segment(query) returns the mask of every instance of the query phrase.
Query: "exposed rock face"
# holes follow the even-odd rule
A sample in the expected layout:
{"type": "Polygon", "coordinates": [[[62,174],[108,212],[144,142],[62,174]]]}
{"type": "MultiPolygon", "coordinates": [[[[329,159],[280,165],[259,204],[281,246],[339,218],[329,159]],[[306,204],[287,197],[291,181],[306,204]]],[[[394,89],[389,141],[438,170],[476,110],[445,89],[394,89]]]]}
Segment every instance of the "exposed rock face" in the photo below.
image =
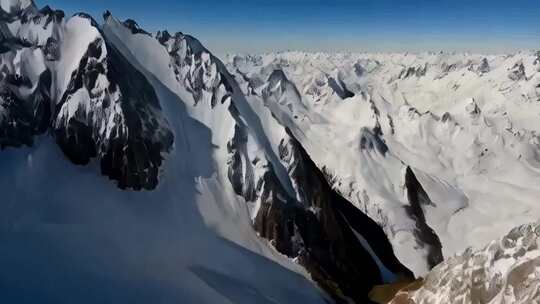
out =
{"type": "Polygon", "coordinates": [[[506,55],[479,55],[448,53],[396,54],[314,54],[299,52],[287,52],[260,55],[258,59],[236,56],[227,63],[241,86],[256,92],[265,92],[270,86],[268,80],[255,87],[250,79],[266,79],[278,66],[301,94],[301,100],[289,107],[305,107],[297,120],[286,107],[270,98],[260,98],[279,110],[271,112],[291,129],[319,167],[329,173],[332,187],[382,227],[400,261],[419,276],[423,276],[445,256],[450,256],[470,246],[477,246],[503,235],[509,229],[538,217],[540,208],[534,203],[539,191],[534,182],[538,176],[536,105],[540,90],[538,84],[538,61],[536,52],[522,52],[506,55]],[[354,96],[346,101],[325,90],[328,86],[326,75],[339,75],[354,96]],[[361,73],[356,72],[358,65],[362,66],[361,73]],[[432,203],[418,203],[425,200],[432,203]]]}
{"type": "Polygon", "coordinates": [[[433,268],[443,261],[442,246],[437,234],[428,226],[422,207],[431,205],[434,206],[434,204],[431,200],[414,174],[413,170],[409,167],[407,167],[405,177],[405,186],[407,190],[407,195],[410,205],[406,207],[407,211],[416,223],[416,229],[415,234],[419,239],[419,244],[424,244],[429,248],[428,253],[428,262],[430,267],[433,268]]]}
{"type": "Polygon", "coordinates": [[[479,66],[478,65],[477,73],[479,73],[481,75],[489,72],[490,70],[489,62],[488,62],[487,58],[483,58],[479,66]]]}
{"type": "Polygon", "coordinates": [[[28,27],[35,26],[41,26],[46,31],[57,25],[62,19],[63,15],[62,11],[53,11],[47,8],[38,11],[30,2],[14,1],[7,12],[0,9],[0,148],[27,146],[32,145],[34,136],[43,133],[48,129],[48,125],[51,118],[51,98],[52,74],[43,64],[45,49],[43,45],[43,39],[39,36],[32,36],[28,34],[28,27]],[[13,32],[6,24],[17,21],[24,23],[19,28],[13,27],[13,32]]]}
{"type": "Polygon", "coordinates": [[[178,81],[184,85],[193,96],[195,104],[209,100],[213,108],[218,103],[223,103],[231,96],[232,88],[227,79],[222,73],[225,69],[217,67],[219,64],[207,50],[201,45],[199,41],[189,35],[185,35],[179,32],[172,36],[166,31],[158,33],[156,37],[161,44],[165,46],[171,57],[171,62],[173,69],[178,81]]]}
{"type": "Polygon", "coordinates": [[[55,128],[56,139],[67,157],[77,164],[87,164],[91,158],[99,156],[102,172],[118,182],[119,188],[152,189],[157,186],[157,179],[162,160],[161,152],[168,152],[172,145],[173,137],[161,112],[159,102],[153,89],[141,73],[134,68],[111,46],[106,44],[101,38],[91,43],[73,76],[69,86],[57,107],[58,113],[55,128]],[[82,102],[75,97],[88,91],[89,104],[82,102]],[[97,79],[108,79],[110,83],[105,87],[97,79]],[[74,113],[69,113],[72,108],[76,109],[74,113]]]}
{"type": "MultiPolygon", "coordinates": [[[[32,4],[19,13],[5,14],[0,21],[1,34],[13,43],[6,43],[0,58],[0,82],[1,86],[0,109],[0,146],[6,147],[32,146],[34,136],[50,130],[66,157],[75,164],[86,165],[95,157],[100,161],[102,173],[117,181],[120,188],[153,189],[158,185],[159,168],[162,162],[162,153],[168,152],[172,146],[173,136],[161,112],[159,101],[153,89],[144,76],[131,65],[100,33],[96,22],[89,15],[80,13],[67,23],[63,20],[64,13],[47,7],[39,10],[32,4]],[[75,36],[90,35],[95,36],[79,59],[72,41],[73,32],[75,36]],[[16,20],[21,24],[17,27],[6,28],[4,24],[16,20]],[[76,64],[73,71],[65,70],[70,59],[76,64]],[[62,78],[68,78],[64,89],[62,78]],[[36,27],[40,27],[41,31],[34,33],[36,27]]],[[[133,29],[137,24],[128,22],[133,29]]]]}
{"type": "Polygon", "coordinates": [[[330,77],[328,81],[329,85],[336,93],[341,99],[345,99],[349,98],[354,97],[355,94],[348,90],[345,84],[338,78],[337,80],[332,77],[330,77]]]}
{"type": "MultiPolygon", "coordinates": [[[[478,62],[470,61],[468,62],[469,66],[468,70],[475,73],[479,76],[481,76],[491,71],[491,66],[490,68],[489,62],[487,58],[482,58],[478,64],[478,62]]],[[[452,68],[454,69],[458,66],[452,65],[452,68]]]]}
{"type": "MultiPolygon", "coordinates": [[[[254,218],[254,226],[261,236],[269,240],[278,251],[296,260],[308,270],[312,277],[316,281],[338,301],[343,301],[348,298],[358,302],[367,301],[367,294],[372,287],[388,280],[388,276],[413,277],[411,272],[403,266],[395,257],[391,245],[380,227],[329,186],[324,175],[313,162],[291,132],[287,130],[287,136],[282,141],[279,148],[280,158],[286,166],[295,190],[295,198],[290,195],[276,176],[271,165],[267,166],[265,172],[257,183],[256,193],[237,186],[237,193],[244,196],[249,201],[258,201],[259,207],[254,218]]],[[[236,166],[239,161],[232,161],[229,176],[234,185],[242,172],[254,170],[236,166]]],[[[243,149],[236,135],[231,145],[231,152],[243,149]]],[[[235,152],[233,159],[243,157],[235,152]]],[[[248,173],[243,177],[254,177],[248,173]]],[[[254,182],[243,182],[248,185],[254,182]]]]}
{"type": "Polygon", "coordinates": [[[409,67],[401,71],[401,72],[398,78],[401,79],[405,79],[413,76],[420,77],[425,76],[426,73],[428,69],[428,65],[426,64],[423,66],[409,67]]]}
{"type": "MultiPolygon", "coordinates": [[[[195,101],[194,107],[201,111],[223,111],[224,107],[216,107],[218,103],[228,105],[227,113],[235,122],[233,134],[227,145],[229,155],[227,176],[236,194],[244,198],[250,206],[254,228],[260,236],[268,240],[277,251],[297,261],[308,270],[314,280],[318,283],[338,301],[350,299],[360,302],[366,301],[371,286],[392,280],[397,276],[413,277],[412,273],[398,261],[388,240],[380,227],[330,187],[324,176],[289,130],[277,148],[279,152],[278,159],[274,159],[265,151],[263,140],[256,137],[256,126],[246,123],[245,111],[239,111],[242,93],[222,63],[212,55],[192,37],[179,33],[172,35],[165,31],[158,33],[156,38],[167,50],[171,58],[171,64],[178,82],[186,87],[195,101]],[[209,105],[209,109],[200,109],[209,105]]],[[[277,69],[270,74],[267,87],[261,92],[262,96],[284,105],[296,105],[302,96],[281,70],[277,69]]],[[[338,84],[341,91],[346,86],[338,84]]],[[[278,129],[286,127],[277,124],[278,129]]]]}
{"type": "Polygon", "coordinates": [[[424,284],[417,290],[400,292],[391,303],[396,304],[406,303],[410,304],[417,303],[442,303],[452,299],[461,303],[537,303],[540,299],[540,224],[536,223],[515,228],[500,240],[492,242],[481,250],[475,251],[469,249],[461,254],[451,258],[435,268],[426,278],[424,284]]]}
{"type": "MultiPolygon", "coordinates": [[[[439,215],[448,220],[446,212],[454,214],[466,205],[453,185],[428,173],[417,175],[404,159],[414,162],[405,150],[407,141],[416,142],[414,152],[425,152],[422,147],[436,147],[437,157],[457,153],[440,148],[453,145],[443,141],[449,133],[454,139],[468,131],[458,125],[459,120],[473,118],[475,127],[485,115],[472,97],[464,115],[455,115],[445,112],[442,117],[410,107],[404,94],[402,109],[394,109],[384,97],[395,98],[400,94],[378,95],[373,86],[379,83],[392,85],[390,92],[399,92],[399,86],[431,79],[443,79],[462,73],[474,77],[490,72],[488,59],[446,63],[433,58],[430,62],[413,61],[389,71],[377,60],[357,61],[342,71],[323,72],[302,82],[296,74],[284,69],[290,62],[283,60],[263,69],[260,75],[240,70],[247,63],[260,67],[265,61],[258,57],[234,58],[236,79],[226,70],[225,66],[193,37],[179,33],[159,32],[155,39],[130,19],[120,23],[129,38],[145,37],[168,64],[159,67],[166,75],[167,83],[129,56],[114,38],[101,32],[102,28],[89,15],[81,13],[66,22],[63,12],[46,8],[39,10],[31,3],[21,4],[0,12],[0,148],[32,146],[37,135],[50,134],[68,159],[77,166],[99,161],[102,174],[116,181],[121,189],[154,190],[158,185],[164,155],[173,149],[174,137],[158,98],[172,82],[178,86],[178,92],[171,89],[172,100],[189,104],[186,116],[208,127],[211,139],[201,144],[210,146],[221,154],[208,159],[220,161],[216,179],[234,202],[247,203],[254,229],[278,251],[303,266],[317,283],[337,301],[366,302],[369,290],[375,285],[391,282],[399,277],[412,278],[414,274],[396,258],[397,248],[407,241],[404,252],[420,259],[418,269],[430,269],[443,261],[441,239],[433,230],[438,228],[426,210],[435,210],[442,201],[434,202],[427,193],[443,191],[456,201],[439,215]],[[308,143],[307,137],[328,131],[327,122],[336,117],[350,119],[351,124],[319,141],[333,144],[345,150],[349,163],[326,167],[318,150],[307,152],[302,145],[308,143]],[[371,80],[369,74],[378,69],[390,78],[371,80]],[[313,111],[308,95],[321,107],[313,111]],[[330,113],[333,101],[345,99],[330,113]],[[236,81],[245,81],[245,94],[236,81]],[[400,138],[409,131],[404,122],[417,128],[400,138]],[[333,141],[334,137],[347,137],[346,141],[333,141]]],[[[474,286],[447,292],[444,280],[428,279],[431,293],[446,292],[445,296],[474,295],[472,302],[496,300],[501,286],[512,285],[517,298],[532,301],[538,290],[515,291],[522,274],[532,275],[537,262],[517,266],[507,281],[495,281],[491,287],[474,286]]],[[[537,248],[525,238],[511,236],[507,239],[518,245],[509,252],[497,249],[491,257],[529,258],[537,248]]],[[[508,77],[516,81],[527,80],[522,62],[512,68],[508,77]]],[[[448,176],[470,164],[468,157],[450,168],[448,176]]],[[[474,253],[456,261],[480,267],[474,253]]],[[[476,137],[465,135],[457,144],[470,143],[475,149],[476,137]]],[[[491,274],[472,271],[470,277],[486,281],[491,274]]],[[[456,92],[465,83],[452,82],[445,86],[456,92]]],[[[449,157],[442,167],[456,164],[449,157]]],[[[339,158],[342,151],[331,151],[339,158]]],[[[458,285],[463,276],[451,284],[458,285]]],[[[105,19],[114,18],[106,12],[105,19]]]]}
{"type": "MultiPolygon", "coordinates": [[[[238,118],[233,137],[228,144],[227,147],[230,157],[228,164],[228,177],[235,192],[243,197],[248,201],[255,201],[257,198],[255,175],[255,167],[260,160],[254,160],[253,162],[249,159],[247,151],[248,137],[248,133],[247,126],[238,118]]],[[[238,113],[235,107],[231,106],[232,113],[237,117],[238,113]]]]}
{"type": "Polygon", "coordinates": [[[365,150],[376,151],[383,155],[388,152],[388,147],[381,138],[380,129],[371,130],[367,128],[362,128],[359,144],[361,150],[365,150]]]}
{"type": "MultiPolygon", "coordinates": [[[[277,148],[279,158],[273,159],[264,143],[265,139],[258,138],[259,130],[247,116],[246,109],[239,111],[244,97],[237,84],[221,62],[213,56],[195,39],[181,33],[171,35],[164,30],[155,37],[167,50],[171,59],[170,63],[178,82],[184,85],[195,101],[192,110],[204,112],[226,111],[223,113],[208,113],[204,115],[228,116],[234,120],[234,130],[227,144],[228,160],[227,176],[235,193],[244,198],[250,207],[254,229],[279,252],[295,260],[307,269],[314,280],[318,283],[338,301],[350,299],[360,302],[366,301],[368,293],[372,286],[391,280],[398,276],[413,277],[412,273],[398,261],[388,240],[379,226],[331,188],[324,176],[289,130],[284,131],[285,135],[277,148]],[[223,104],[228,107],[217,106],[223,104]]],[[[268,78],[268,86],[261,92],[262,96],[284,105],[294,105],[301,100],[301,95],[281,70],[275,69],[268,78]]],[[[275,128],[286,129],[275,120],[275,128]]]]}
{"type": "Polygon", "coordinates": [[[524,62],[517,62],[509,71],[509,72],[508,76],[510,80],[517,81],[525,80],[527,79],[525,71],[525,67],[523,63],[524,62]]]}
{"type": "Polygon", "coordinates": [[[263,90],[262,94],[264,99],[272,99],[277,103],[286,105],[290,108],[296,106],[301,103],[302,98],[300,93],[294,84],[290,82],[284,72],[280,69],[277,69],[272,72],[268,78],[267,83],[267,87],[263,90]]]}
{"type": "MultiPolygon", "coordinates": [[[[140,27],[137,23],[137,22],[131,19],[128,19],[123,22],[124,26],[130,29],[133,35],[134,34],[142,34],[149,35],[150,37],[150,33],[147,32],[141,28],[140,27]]],[[[106,19],[107,18],[107,14],[103,17],[106,19]]]]}
{"type": "Polygon", "coordinates": [[[358,62],[353,65],[355,74],[359,77],[361,77],[366,73],[366,69],[361,65],[362,64],[358,62]]]}
{"type": "MultiPolygon", "coordinates": [[[[18,88],[22,86],[28,88],[21,80],[12,74],[0,75],[0,148],[3,149],[7,147],[19,147],[23,145],[31,146],[35,135],[42,134],[47,130],[51,114],[49,89],[51,82],[51,76],[49,71],[44,71],[38,78],[34,91],[26,99],[18,94],[18,88]]],[[[29,82],[31,81],[27,78],[22,78],[29,82]]]]}

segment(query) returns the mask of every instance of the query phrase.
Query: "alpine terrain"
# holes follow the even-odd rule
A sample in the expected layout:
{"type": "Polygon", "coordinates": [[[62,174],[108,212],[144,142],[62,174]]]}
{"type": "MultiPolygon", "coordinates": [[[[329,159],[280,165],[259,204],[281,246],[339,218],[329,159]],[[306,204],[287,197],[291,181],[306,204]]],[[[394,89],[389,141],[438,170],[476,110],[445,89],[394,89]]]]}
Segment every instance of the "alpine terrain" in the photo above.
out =
{"type": "Polygon", "coordinates": [[[0,303],[449,303],[534,303],[540,301],[540,223],[540,161],[540,52],[522,52],[510,55],[483,55],[450,53],[392,54],[337,54],[290,52],[258,55],[229,55],[220,60],[191,35],[161,31],[151,34],[130,19],[122,21],[107,11],[99,18],[81,12],[71,16],[50,7],[39,8],[32,0],[0,0],[0,285],[0,303]]]}

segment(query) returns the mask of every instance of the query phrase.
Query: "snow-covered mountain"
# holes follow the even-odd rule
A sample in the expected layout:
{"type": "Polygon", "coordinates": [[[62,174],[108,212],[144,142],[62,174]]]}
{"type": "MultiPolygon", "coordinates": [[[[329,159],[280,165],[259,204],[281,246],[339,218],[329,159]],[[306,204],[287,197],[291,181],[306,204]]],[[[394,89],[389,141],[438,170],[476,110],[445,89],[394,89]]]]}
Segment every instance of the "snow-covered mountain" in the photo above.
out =
{"type": "Polygon", "coordinates": [[[490,56],[439,53],[411,54],[333,54],[280,53],[257,56],[232,56],[227,59],[229,69],[235,73],[248,97],[266,104],[280,121],[291,129],[316,163],[332,175],[332,185],[356,206],[375,220],[384,228],[400,260],[418,275],[423,275],[445,256],[449,256],[470,246],[480,246],[503,235],[517,225],[535,221],[540,214],[538,179],[540,166],[538,153],[540,124],[540,53],[525,52],[512,55],[490,56]],[[418,196],[409,191],[415,188],[419,190],[418,196]]]}
{"type": "Polygon", "coordinates": [[[282,123],[292,130],[317,165],[329,174],[332,186],[359,209],[372,218],[384,229],[399,260],[417,275],[422,276],[444,259],[469,247],[480,248],[492,240],[500,238],[515,226],[536,221],[540,215],[539,194],[539,164],[540,70],[540,52],[526,52],[509,55],[488,56],[468,54],[428,53],[420,54],[321,54],[289,52],[256,56],[229,56],[226,61],[229,69],[235,74],[249,100],[265,104],[282,123]]]}
{"type": "Polygon", "coordinates": [[[193,37],[179,33],[172,35],[165,31],[152,36],[131,20],[121,22],[106,11],[102,25],[84,12],[69,18],[48,7],[39,10],[31,1],[2,1],[1,99],[1,183],[3,191],[1,238],[6,249],[0,257],[0,262],[6,271],[0,276],[3,292],[0,297],[7,302],[148,302],[159,298],[165,303],[181,301],[192,303],[285,303],[365,300],[372,286],[394,280],[397,276],[412,277],[412,273],[398,261],[382,229],[329,186],[324,175],[291,132],[260,105],[251,105],[226,67],[193,37]]]}
{"type": "Polygon", "coordinates": [[[470,249],[449,259],[438,266],[429,274],[419,288],[405,292],[400,292],[392,302],[396,304],[403,303],[443,303],[452,298],[455,302],[468,303],[537,303],[540,296],[540,227],[537,223],[517,227],[499,240],[491,242],[482,250],[474,251],[470,249]]]}
{"type": "Polygon", "coordinates": [[[164,31],[150,34],[132,20],[120,21],[107,11],[100,22],[82,12],[71,17],[48,7],[40,9],[30,0],[0,0],[0,205],[0,266],[1,302],[108,303],[178,303],[284,303],[367,302],[371,287],[426,275],[435,265],[470,246],[479,248],[517,226],[539,219],[537,179],[540,171],[536,117],[540,115],[540,53],[521,53],[510,56],[486,56],[463,54],[321,54],[289,53],[227,57],[224,64],[192,36],[164,31]]]}

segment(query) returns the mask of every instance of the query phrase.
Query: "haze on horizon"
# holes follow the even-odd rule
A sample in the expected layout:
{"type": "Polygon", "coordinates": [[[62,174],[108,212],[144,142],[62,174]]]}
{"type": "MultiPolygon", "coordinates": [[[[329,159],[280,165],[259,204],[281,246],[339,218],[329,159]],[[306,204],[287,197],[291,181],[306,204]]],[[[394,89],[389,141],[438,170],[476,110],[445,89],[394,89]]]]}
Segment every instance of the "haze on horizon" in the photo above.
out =
{"type": "Polygon", "coordinates": [[[540,49],[540,6],[536,0],[493,1],[481,0],[470,1],[466,0],[443,1],[423,0],[406,1],[400,0],[336,0],[332,1],[314,0],[253,0],[249,1],[235,0],[224,1],[214,0],[199,1],[177,0],[150,1],[146,0],[102,0],[84,1],[62,0],[35,0],[39,7],[46,5],[65,10],[68,15],[81,11],[89,13],[99,20],[103,12],[108,9],[119,19],[135,19],[145,30],[152,31],[166,29],[172,32],[181,31],[197,37],[211,50],[218,55],[229,53],[258,53],[274,51],[294,50],[338,52],[386,52],[461,51],[485,53],[503,53],[529,49],[540,49]]]}

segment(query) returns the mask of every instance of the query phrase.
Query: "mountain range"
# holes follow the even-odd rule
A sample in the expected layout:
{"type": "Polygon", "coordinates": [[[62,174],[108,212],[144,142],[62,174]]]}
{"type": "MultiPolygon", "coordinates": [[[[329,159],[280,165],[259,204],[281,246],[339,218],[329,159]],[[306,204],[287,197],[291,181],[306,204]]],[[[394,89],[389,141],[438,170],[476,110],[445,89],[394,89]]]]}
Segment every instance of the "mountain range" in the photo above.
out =
{"type": "Polygon", "coordinates": [[[463,303],[532,303],[540,299],[539,236],[538,222],[540,162],[540,52],[526,51],[506,56],[450,53],[392,54],[339,54],[288,52],[257,55],[228,55],[220,61],[195,38],[184,33],[146,32],[133,20],[121,21],[106,11],[100,20],[81,12],[68,18],[63,11],[38,7],[30,0],[0,0],[0,243],[0,286],[2,303],[366,303],[379,302],[372,291],[381,290],[391,303],[440,303],[457,298],[463,303]]]}

